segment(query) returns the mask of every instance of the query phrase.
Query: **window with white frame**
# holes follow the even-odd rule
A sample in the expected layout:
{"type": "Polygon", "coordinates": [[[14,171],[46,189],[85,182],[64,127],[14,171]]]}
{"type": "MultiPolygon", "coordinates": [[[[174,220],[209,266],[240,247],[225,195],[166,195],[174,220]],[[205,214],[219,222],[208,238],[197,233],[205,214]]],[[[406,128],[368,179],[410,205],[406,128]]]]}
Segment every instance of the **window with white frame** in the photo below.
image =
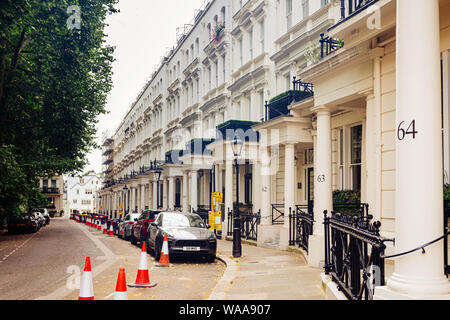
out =
{"type": "Polygon", "coordinates": [[[339,147],[338,154],[338,185],[340,190],[361,190],[362,172],[362,153],[363,131],[363,125],[354,125],[356,126],[345,127],[338,130],[338,143],[339,147]]]}
{"type": "Polygon", "coordinates": [[[292,26],[292,0],[285,0],[286,2],[286,20],[287,30],[289,30],[292,26]]]}
{"type": "Polygon", "coordinates": [[[260,23],[260,45],[261,53],[264,53],[265,51],[265,21],[263,18],[260,23]]]}
{"type": "Polygon", "coordinates": [[[308,18],[309,14],[309,0],[302,0],[302,11],[303,19],[304,19],[308,18]]]}
{"type": "Polygon", "coordinates": [[[240,58],[240,64],[242,67],[243,63],[243,40],[241,37],[239,40],[239,48],[240,52],[239,50],[240,58]]]}
{"type": "Polygon", "coordinates": [[[249,44],[250,60],[254,59],[253,58],[253,29],[254,28],[250,29],[249,34],[249,44]]]}

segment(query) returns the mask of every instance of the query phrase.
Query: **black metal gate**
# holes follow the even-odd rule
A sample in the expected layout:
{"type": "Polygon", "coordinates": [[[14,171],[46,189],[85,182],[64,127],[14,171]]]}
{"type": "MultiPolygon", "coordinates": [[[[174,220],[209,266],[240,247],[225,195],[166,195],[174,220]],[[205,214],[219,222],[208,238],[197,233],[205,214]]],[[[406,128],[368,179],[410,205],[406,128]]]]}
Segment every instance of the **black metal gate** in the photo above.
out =
{"type": "Polygon", "coordinates": [[[313,209],[311,206],[305,205],[304,206],[298,205],[294,213],[290,212],[289,219],[289,245],[292,246],[298,245],[301,248],[308,252],[309,246],[309,236],[313,234],[314,216],[313,209]]]}
{"type": "Polygon", "coordinates": [[[372,216],[361,216],[356,214],[352,216],[341,214],[333,211],[330,218],[325,210],[324,214],[325,238],[325,273],[331,275],[332,279],[349,300],[373,300],[375,286],[383,286],[385,283],[385,261],[383,257],[386,246],[383,244],[386,240],[380,237],[381,222],[371,222],[372,216]]]}

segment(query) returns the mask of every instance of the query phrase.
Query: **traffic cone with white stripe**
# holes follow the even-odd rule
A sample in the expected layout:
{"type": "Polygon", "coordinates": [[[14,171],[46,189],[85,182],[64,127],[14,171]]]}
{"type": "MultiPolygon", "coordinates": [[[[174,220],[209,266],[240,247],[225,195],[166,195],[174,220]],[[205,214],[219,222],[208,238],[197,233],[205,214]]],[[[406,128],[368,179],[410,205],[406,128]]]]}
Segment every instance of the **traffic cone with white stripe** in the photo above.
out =
{"type": "Polygon", "coordinates": [[[94,300],[93,282],[92,277],[91,266],[90,257],[86,257],[85,266],[81,281],[80,292],[78,300],[94,300]]]}
{"type": "Polygon", "coordinates": [[[101,223],[101,219],[98,220],[97,230],[100,231],[102,230],[101,223]]]}
{"type": "Polygon", "coordinates": [[[147,243],[143,242],[141,254],[140,258],[140,262],[136,279],[137,280],[133,283],[127,285],[130,287],[147,288],[156,286],[156,283],[151,283],[149,277],[149,273],[147,259],[147,255],[146,244],[147,243]]]}
{"type": "Polygon", "coordinates": [[[114,300],[128,300],[127,291],[126,277],[124,268],[120,268],[117,282],[115,291],[114,300]]]}
{"type": "Polygon", "coordinates": [[[155,266],[162,267],[169,267],[170,265],[169,258],[169,254],[168,243],[167,234],[165,234],[161,252],[160,255],[159,263],[155,266]]]}
{"type": "Polygon", "coordinates": [[[106,234],[108,233],[107,225],[107,221],[106,218],[103,226],[103,233],[106,234]]]}
{"type": "Polygon", "coordinates": [[[108,236],[113,236],[114,234],[113,226],[113,222],[111,220],[110,224],[109,233],[108,231],[108,236]]]}

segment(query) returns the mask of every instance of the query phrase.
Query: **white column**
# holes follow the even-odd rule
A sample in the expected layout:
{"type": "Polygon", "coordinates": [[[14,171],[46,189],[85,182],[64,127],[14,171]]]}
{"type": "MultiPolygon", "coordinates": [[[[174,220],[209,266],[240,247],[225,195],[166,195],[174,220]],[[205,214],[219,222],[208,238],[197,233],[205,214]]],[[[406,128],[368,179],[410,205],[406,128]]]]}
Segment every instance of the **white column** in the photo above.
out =
{"type": "Polygon", "coordinates": [[[172,177],[169,177],[168,180],[168,209],[173,210],[174,210],[175,206],[175,201],[174,196],[175,198],[174,180],[176,178],[172,177]]]}
{"type": "Polygon", "coordinates": [[[226,220],[227,218],[228,212],[229,210],[233,211],[233,163],[230,159],[226,161],[225,183],[225,210],[226,220]]]}
{"type": "Polygon", "coordinates": [[[198,170],[192,170],[191,173],[191,193],[190,200],[191,208],[193,208],[195,210],[199,209],[198,208],[198,191],[199,193],[198,186],[198,170]]]}
{"type": "Polygon", "coordinates": [[[261,170],[260,174],[261,178],[261,190],[257,190],[262,192],[260,199],[261,201],[261,225],[266,226],[271,225],[271,190],[270,185],[271,177],[270,158],[266,148],[262,151],[261,164],[261,170]]]}
{"type": "Polygon", "coordinates": [[[443,106],[444,132],[444,164],[445,182],[450,184],[450,50],[442,52],[443,70],[443,85],[444,83],[443,92],[443,106]]]}
{"type": "Polygon", "coordinates": [[[189,200],[188,196],[189,182],[188,172],[184,170],[183,175],[183,179],[182,184],[183,188],[182,201],[183,212],[189,212],[189,200]]]}
{"type": "Polygon", "coordinates": [[[140,212],[145,209],[145,184],[144,182],[141,186],[140,193],[140,205],[139,212],[140,212]]]}
{"type": "MultiPolygon", "coordinates": [[[[396,146],[396,194],[395,249],[396,253],[402,253],[421,246],[443,235],[443,175],[442,152],[440,48],[439,0],[397,0],[397,68],[396,73],[397,79],[396,126],[406,132],[399,131],[396,146]],[[420,50],[411,50],[411,43],[420,43],[420,50]]],[[[381,288],[376,292],[377,298],[383,299],[402,298],[437,298],[450,299],[450,283],[444,275],[443,240],[426,248],[423,254],[421,250],[395,259],[395,271],[387,283],[387,287],[381,288]]]]}
{"type": "Polygon", "coordinates": [[[284,184],[285,202],[285,206],[284,210],[285,214],[284,221],[284,226],[289,229],[289,208],[293,211],[295,210],[295,193],[294,195],[295,187],[295,156],[294,152],[295,147],[294,144],[288,143],[290,144],[285,144],[285,179],[284,184]]]}
{"type": "Polygon", "coordinates": [[[133,186],[132,188],[131,186],[131,193],[130,212],[135,212],[136,210],[136,204],[137,190],[137,186],[133,186]]]}
{"type": "Polygon", "coordinates": [[[315,179],[314,183],[315,187],[314,204],[314,217],[315,219],[313,233],[309,240],[309,247],[308,262],[310,266],[318,267],[322,267],[324,263],[324,232],[323,219],[325,210],[331,211],[333,206],[332,193],[332,159],[331,146],[332,142],[331,129],[331,115],[330,110],[325,107],[318,107],[313,110],[317,115],[317,127],[315,167],[315,179]]]}
{"type": "Polygon", "coordinates": [[[162,205],[164,209],[167,209],[168,207],[168,196],[167,198],[168,190],[168,182],[166,178],[165,178],[161,181],[162,187],[163,201],[162,205]]]}
{"type": "Polygon", "coordinates": [[[157,190],[158,192],[158,183],[157,181],[153,181],[153,190],[152,205],[154,210],[156,210],[158,209],[157,194],[158,196],[157,190]]]}

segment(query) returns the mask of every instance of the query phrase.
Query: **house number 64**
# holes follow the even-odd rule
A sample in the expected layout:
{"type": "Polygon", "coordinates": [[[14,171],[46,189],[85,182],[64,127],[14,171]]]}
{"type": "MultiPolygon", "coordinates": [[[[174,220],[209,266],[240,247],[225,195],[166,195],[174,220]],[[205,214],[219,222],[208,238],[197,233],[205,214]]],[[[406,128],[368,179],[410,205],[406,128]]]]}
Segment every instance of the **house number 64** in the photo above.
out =
{"type": "Polygon", "coordinates": [[[412,135],[412,138],[415,139],[418,132],[416,129],[416,122],[414,119],[407,128],[405,131],[405,127],[406,129],[405,121],[403,121],[399,124],[397,132],[397,136],[399,141],[403,141],[407,136],[408,135],[412,135]]]}

